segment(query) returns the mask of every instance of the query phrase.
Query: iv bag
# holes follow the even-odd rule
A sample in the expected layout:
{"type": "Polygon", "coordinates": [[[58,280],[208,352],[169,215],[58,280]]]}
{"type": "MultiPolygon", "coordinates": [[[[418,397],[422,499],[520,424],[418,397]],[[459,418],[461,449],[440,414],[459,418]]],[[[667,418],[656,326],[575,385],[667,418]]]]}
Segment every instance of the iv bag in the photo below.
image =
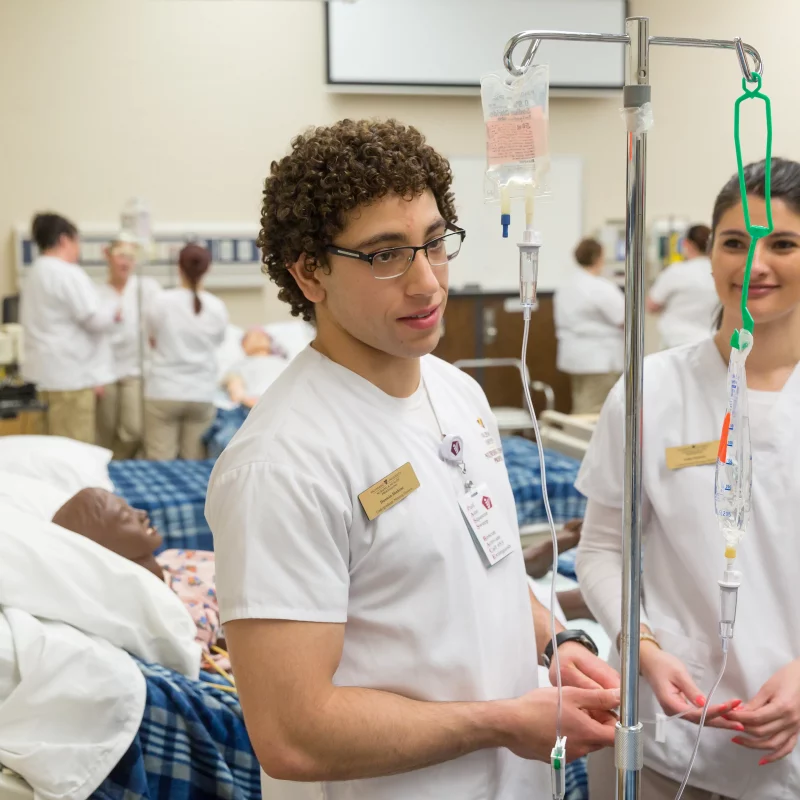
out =
{"type": "Polygon", "coordinates": [[[548,130],[549,72],[548,65],[530,66],[520,77],[512,77],[505,71],[484,75],[481,80],[481,94],[486,136],[487,167],[485,175],[485,202],[500,202],[502,192],[510,199],[525,197],[528,187],[533,186],[535,195],[540,196],[548,193],[547,178],[549,170],[548,130]]]}
{"type": "Polygon", "coordinates": [[[729,399],[720,442],[715,474],[715,511],[727,545],[736,547],[746,531],[751,505],[752,479],[752,461],[746,379],[745,361],[752,345],[752,335],[740,330],[741,349],[732,348],[728,371],[728,385],[729,399]]]}
{"type": "Polygon", "coordinates": [[[121,227],[123,232],[135,240],[146,254],[152,248],[152,237],[151,218],[148,206],[142,198],[132,198],[126,204],[121,213],[121,227]]]}

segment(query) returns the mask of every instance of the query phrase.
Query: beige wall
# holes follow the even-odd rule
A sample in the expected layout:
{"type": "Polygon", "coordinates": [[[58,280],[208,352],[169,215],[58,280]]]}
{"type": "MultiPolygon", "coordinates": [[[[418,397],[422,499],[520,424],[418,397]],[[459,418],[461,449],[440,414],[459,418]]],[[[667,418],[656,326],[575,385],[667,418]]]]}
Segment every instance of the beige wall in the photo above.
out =
{"type": "MultiPolygon", "coordinates": [[[[29,219],[34,210],[52,207],[80,221],[114,221],[124,200],[134,193],[147,197],[158,221],[243,221],[257,217],[260,187],[271,160],[284,153],[291,135],[310,124],[323,124],[344,116],[395,116],[421,127],[434,145],[451,155],[475,155],[484,152],[479,98],[329,95],[324,84],[323,7],[312,0],[275,0],[271,2],[188,0],[68,0],[0,0],[0,110],[0,295],[14,290],[10,228],[29,219]]],[[[734,53],[653,48],[652,64],[656,125],[650,139],[648,214],[678,214],[707,219],[715,192],[735,167],[731,132],[732,102],[741,89],[734,53]]],[[[766,84],[775,105],[775,153],[800,157],[800,111],[794,99],[796,51],[789,34],[800,21],[800,4],[793,0],[768,0],[756,14],[751,2],[735,0],[631,0],[631,12],[651,16],[653,34],[744,38],[760,49],[767,63],[766,84]]],[[[586,230],[624,214],[624,137],[616,99],[556,99],[551,106],[551,143],[555,152],[582,156],[585,163],[586,230]]],[[[256,290],[223,293],[235,320],[244,324],[283,314],[270,286],[262,295],[256,290]]],[[[747,157],[760,157],[762,142],[753,135],[745,143],[747,157]]]]}

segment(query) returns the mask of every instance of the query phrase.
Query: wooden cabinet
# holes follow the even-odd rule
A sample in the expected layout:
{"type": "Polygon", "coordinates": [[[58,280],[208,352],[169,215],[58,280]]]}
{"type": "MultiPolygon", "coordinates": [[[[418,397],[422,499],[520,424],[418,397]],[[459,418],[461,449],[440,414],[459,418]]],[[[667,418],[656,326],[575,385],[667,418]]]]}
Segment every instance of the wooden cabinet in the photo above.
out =
{"type": "Polygon", "coordinates": [[[43,411],[35,410],[37,411],[25,411],[19,412],[16,416],[9,418],[0,418],[0,436],[23,435],[43,435],[45,432],[45,416],[43,411]]]}
{"type": "MultiPolygon", "coordinates": [[[[523,332],[523,316],[518,306],[518,294],[488,294],[450,293],[444,319],[444,334],[434,354],[452,363],[462,359],[487,358],[520,358],[523,332]],[[507,300],[517,300],[516,310],[506,310],[507,300]]],[[[572,407],[569,377],[556,369],[557,344],[553,315],[553,293],[544,293],[538,296],[538,309],[532,314],[528,346],[527,363],[531,378],[550,385],[554,391],[556,409],[568,413],[572,407]]],[[[481,384],[492,406],[524,406],[518,371],[507,367],[470,371],[481,384]]],[[[544,410],[545,398],[538,393],[533,395],[537,412],[544,410]]]]}

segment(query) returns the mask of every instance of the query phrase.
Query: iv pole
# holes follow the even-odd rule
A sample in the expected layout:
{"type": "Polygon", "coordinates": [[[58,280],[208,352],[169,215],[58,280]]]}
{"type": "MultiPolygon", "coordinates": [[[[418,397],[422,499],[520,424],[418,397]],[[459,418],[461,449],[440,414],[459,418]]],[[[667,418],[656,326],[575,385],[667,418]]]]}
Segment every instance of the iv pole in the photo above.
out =
{"type": "MultiPolygon", "coordinates": [[[[620,720],[617,725],[615,746],[618,800],[637,800],[640,796],[640,775],[643,764],[643,737],[638,715],[640,608],[641,588],[643,361],[644,354],[646,130],[627,133],[625,327],[625,460],[623,506],[623,526],[622,623],[620,640],[621,670],[620,720]]],[[[503,64],[512,75],[519,76],[531,65],[542,40],[620,43],[626,45],[624,107],[629,114],[650,102],[649,45],[736,49],[744,79],[753,81],[744,53],[753,57],[756,73],[763,74],[763,64],[757,50],[739,40],[719,40],[649,36],[649,18],[633,17],[626,19],[625,34],[605,34],[536,30],[519,32],[506,44],[503,64]],[[523,40],[530,43],[520,66],[513,63],[513,51],[523,40]]]]}

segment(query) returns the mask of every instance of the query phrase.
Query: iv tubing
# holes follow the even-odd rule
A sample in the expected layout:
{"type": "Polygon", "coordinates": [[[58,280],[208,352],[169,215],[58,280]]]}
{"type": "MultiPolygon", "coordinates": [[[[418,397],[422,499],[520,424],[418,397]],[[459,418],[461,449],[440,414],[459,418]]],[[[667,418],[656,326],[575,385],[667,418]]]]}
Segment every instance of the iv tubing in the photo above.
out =
{"type": "Polygon", "coordinates": [[[700,741],[708,710],[711,704],[712,698],[720,683],[726,668],[728,656],[728,639],[722,639],[723,655],[723,659],[721,667],[715,682],[707,697],[706,703],[704,707],[698,727],[694,749],[682,783],[674,800],[681,800],[689,780],[696,758],[699,749],[700,741]]]}
{"type": "Polygon", "coordinates": [[[553,551],[553,571],[551,588],[550,609],[551,635],[553,646],[553,658],[551,664],[555,667],[558,696],[556,731],[557,740],[561,738],[562,720],[562,699],[563,691],[557,643],[557,634],[555,620],[556,584],[558,561],[558,541],[547,489],[546,472],[542,442],[537,419],[531,395],[527,372],[527,364],[526,359],[529,334],[531,309],[529,305],[525,305],[523,309],[524,319],[524,328],[521,355],[524,375],[523,380],[523,386],[525,398],[531,418],[536,438],[541,480],[542,493],[546,514],[552,537],[553,551]]]}

